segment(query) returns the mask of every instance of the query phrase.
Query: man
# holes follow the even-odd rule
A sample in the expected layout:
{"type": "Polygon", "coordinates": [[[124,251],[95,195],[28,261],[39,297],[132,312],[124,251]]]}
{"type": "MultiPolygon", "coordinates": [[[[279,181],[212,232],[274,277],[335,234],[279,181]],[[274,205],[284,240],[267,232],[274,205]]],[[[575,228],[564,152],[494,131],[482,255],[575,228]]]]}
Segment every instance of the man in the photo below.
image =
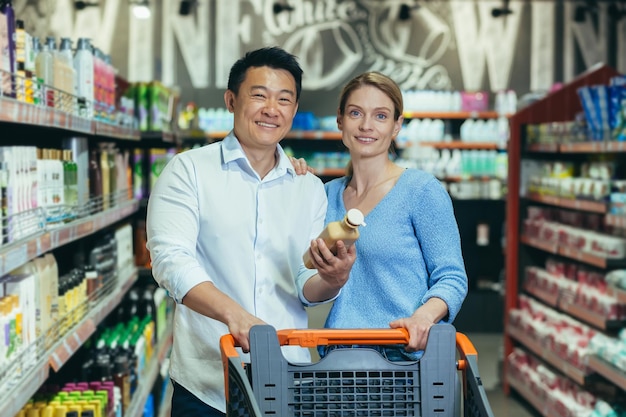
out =
{"type": "MultiPolygon", "coordinates": [[[[319,179],[310,173],[298,176],[279,144],[291,128],[300,97],[302,71],[294,57],[279,48],[264,48],[248,53],[232,66],[224,98],[226,106],[234,116],[234,128],[223,141],[179,154],[168,163],[151,193],[147,216],[148,247],[155,279],[177,302],[170,374],[174,384],[171,416],[224,416],[225,404],[223,373],[219,349],[219,337],[230,332],[246,353],[249,349],[249,330],[253,325],[266,323],[278,328],[305,328],[307,324],[306,305],[332,300],[346,281],[355,258],[355,249],[339,244],[336,256],[319,240],[314,242],[320,249],[314,255],[320,268],[310,271],[303,266],[302,255],[323,228],[327,202],[323,185],[319,179]]],[[[286,346],[283,350],[287,360],[297,362],[310,360],[307,349],[286,346]]]]}

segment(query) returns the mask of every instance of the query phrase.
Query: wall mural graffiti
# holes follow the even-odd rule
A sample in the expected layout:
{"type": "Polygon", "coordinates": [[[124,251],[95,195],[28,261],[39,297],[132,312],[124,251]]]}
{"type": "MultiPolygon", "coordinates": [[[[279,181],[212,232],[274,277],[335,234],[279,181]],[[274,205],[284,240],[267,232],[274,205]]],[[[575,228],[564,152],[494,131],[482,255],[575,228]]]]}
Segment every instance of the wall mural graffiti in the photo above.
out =
{"type": "Polygon", "coordinates": [[[101,49],[111,55],[121,74],[131,80],[161,79],[166,85],[178,85],[183,92],[192,90],[196,101],[218,101],[225,86],[230,65],[247,50],[266,45],[279,45],[297,55],[305,71],[304,89],[335,96],[341,85],[355,74],[367,70],[377,70],[392,76],[404,89],[497,90],[511,88],[520,92],[547,89],[556,81],[566,81],[601,60],[625,72],[626,58],[626,18],[616,21],[608,17],[609,2],[600,2],[595,17],[582,22],[574,21],[574,10],[585,1],[537,1],[511,0],[509,4],[512,13],[498,18],[492,17],[491,10],[502,6],[501,0],[347,0],[199,0],[194,13],[188,16],[178,15],[179,0],[151,0],[153,11],[151,19],[138,21],[130,11],[132,6],[125,0],[99,0],[99,6],[76,11],[73,0],[15,0],[16,13],[26,22],[27,29],[36,36],[88,37],[101,49]],[[275,13],[274,3],[288,5],[292,10],[275,13]]]}

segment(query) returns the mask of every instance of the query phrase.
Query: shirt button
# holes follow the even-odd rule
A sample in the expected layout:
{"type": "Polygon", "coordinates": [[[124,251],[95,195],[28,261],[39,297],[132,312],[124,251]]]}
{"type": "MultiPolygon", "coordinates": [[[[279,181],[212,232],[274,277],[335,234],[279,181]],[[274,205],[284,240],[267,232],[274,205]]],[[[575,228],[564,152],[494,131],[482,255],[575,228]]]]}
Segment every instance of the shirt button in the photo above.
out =
{"type": "Polygon", "coordinates": [[[261,224],[263,224],[263,219],[259,219],[258,223],[261,224]]]}

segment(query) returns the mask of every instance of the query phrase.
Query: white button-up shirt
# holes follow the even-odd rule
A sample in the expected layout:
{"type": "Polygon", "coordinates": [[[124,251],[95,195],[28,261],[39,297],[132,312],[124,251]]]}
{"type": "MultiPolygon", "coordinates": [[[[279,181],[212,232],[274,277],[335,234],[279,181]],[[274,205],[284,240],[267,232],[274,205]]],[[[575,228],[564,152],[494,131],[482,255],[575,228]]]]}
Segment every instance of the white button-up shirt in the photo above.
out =
{"type": "MultiPolygon", "coordinates": [[[[225,407],[223,372],[219,348],[219,338],[228,331],[227,325],[194,312],[180,303],[189,290],[200,283],[209,281],[251,313],[278,329],[307,327],[307,315],[303,305],[309,305],[302,294],[303,284],[317,271],[305,269],[301,256],[323,229],[327,202],[322,180],[311,174],[297,175],[281,147],[277,148],[278,164],[262,180],[253,169],[232,131],[223,141],[178,154],[166,165],[150,195],[147,214],[147,246],[151,254],[152,272],[157,282],[179,303],[176,308],[170,374],[173,379],[210,406],[223,411],[225,407]]],[[[292,363],[311,360],[307,349],[283,347],[284,356],[292,363]]]]}

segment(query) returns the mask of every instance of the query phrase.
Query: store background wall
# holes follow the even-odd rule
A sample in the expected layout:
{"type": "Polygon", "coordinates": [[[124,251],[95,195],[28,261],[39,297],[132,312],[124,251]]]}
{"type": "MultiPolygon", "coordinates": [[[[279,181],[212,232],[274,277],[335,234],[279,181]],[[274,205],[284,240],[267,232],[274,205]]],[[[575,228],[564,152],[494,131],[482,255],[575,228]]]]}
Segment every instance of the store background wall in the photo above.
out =
{"type": "Polygon", "coordinates": [[[152,17],[144,22],[133,17],[129,0],[90,0],[100,5],[76,12],[73,0],[15,0],[16,15],[26,21],[26,29],[36,36],[90,37],[97,47],[110,54],[121,75],[132,81],[162,80],[166,85],[180,88],[183,99],[205,107],[221,107],[229,68],[245,51],[267,45],[280,45],[298,56],[305,72],[303,97],[300,108],[321,115],[333,113],[340,87],[355,75],[366,70],[378,70],[389,74],[405,89],[470,90],[496,91],[502,89],[515,89],[520,95],[530,91],[547,90],[554,82],[570,80],[597,62],[604,62],[626,73],[626,18],[615,20],[609,17],[610,2],[600,2],[596,15],[587,15],[584,23],[574,22],[575,7],[585,6],[586,2],[556,0],[510,1],[511,14],[497,19],[491,16],[491,9],[502,7],[502,1],[478,0],[379,1],[297,0],[198,0],[195,12],[189,16],[179,16],[178,11],[180,0],[151,0],[152,17]],[[399,11],[402,3],[421,7],[412,9],[409,20],[398,20],[399,11]],[[273,13],[273,3],[289,4],[295,9],[291,12],[273,13]]]}

